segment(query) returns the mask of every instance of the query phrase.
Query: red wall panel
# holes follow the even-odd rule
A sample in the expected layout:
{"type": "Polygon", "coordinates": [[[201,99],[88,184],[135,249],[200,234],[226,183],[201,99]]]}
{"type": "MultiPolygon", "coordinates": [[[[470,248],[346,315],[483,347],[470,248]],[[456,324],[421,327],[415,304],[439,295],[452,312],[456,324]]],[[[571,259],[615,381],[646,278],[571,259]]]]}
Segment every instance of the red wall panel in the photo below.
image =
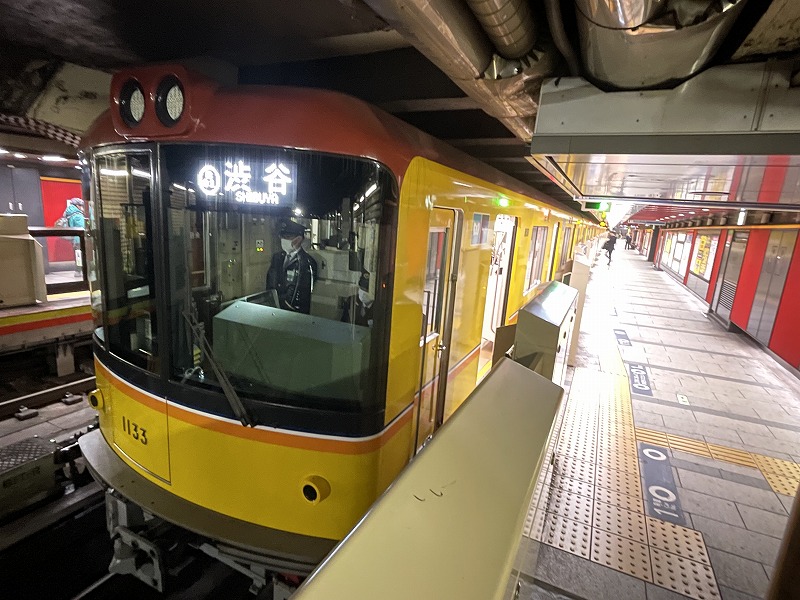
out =
{"type": "Polygon", "coordinates": [[[746,329],[753,303],[764,258],[770,235],[770,229],[751,230],[743,261],[731,314],[731,321],[741,328],[746,329]]]}
{"type": "Polygon", "coordinates": [[[728,230],[722,230],[718,242],[711,275],[706,300],[710,304],[712,301],[718,276],[728,234],[728,230]]]}
{"type": "Polygon", "coordinates": [[[795,367],[800,367],[800,310],[798,310],[798,299],[800,299],[800,243],[796,243],[787,277],[769,346],[772,351],[795,367]]]}
{"type": "Polygon", "coordinates": [[[788,168],[789,162],[789,157],[782,155],[768,157],[757,201],[760,203],[779,203],[788,168]]]}
{"type": "MultiPolygon", "coordinates": [[[[63,215],[67,205],[67,200],[74,197],[81,198],[82,194],[80,181],[63,179],[47,178],[41,178],[41,186],[44,221],[45,226],[50,227],[54,226],[56,221],[63,215]]],[[[69,261],[74,260],[74,253],[72,245],[69,239],[61,238],[47,238],[48,254],[50,262],[59,261],[69,261]]]]}

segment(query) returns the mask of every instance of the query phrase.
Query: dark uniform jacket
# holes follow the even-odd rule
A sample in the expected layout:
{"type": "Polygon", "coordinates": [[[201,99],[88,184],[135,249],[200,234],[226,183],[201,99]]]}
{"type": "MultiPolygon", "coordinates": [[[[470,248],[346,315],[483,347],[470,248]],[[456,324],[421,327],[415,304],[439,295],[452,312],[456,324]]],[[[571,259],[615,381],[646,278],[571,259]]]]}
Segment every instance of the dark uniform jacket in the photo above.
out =
{"type": "Polygon", "coordinates": [[[367,306],[359,302],[357,294],[344,299],[343,304],[343,314],[341,320],[343,322],[350,323],[361,326],[370,327],[372,326],[374,310],[373,312],[374,303],[367,306]]]}
{"type": "Polygon", "coordinates": [[[287,260],[287,254],[283,251],[274,254],[267,275],[266,290],[275,289],[278,296],[280,307],[287,310],[310,314],[312,290],[317,271],[317,262],[302,248],[287,260]]]}

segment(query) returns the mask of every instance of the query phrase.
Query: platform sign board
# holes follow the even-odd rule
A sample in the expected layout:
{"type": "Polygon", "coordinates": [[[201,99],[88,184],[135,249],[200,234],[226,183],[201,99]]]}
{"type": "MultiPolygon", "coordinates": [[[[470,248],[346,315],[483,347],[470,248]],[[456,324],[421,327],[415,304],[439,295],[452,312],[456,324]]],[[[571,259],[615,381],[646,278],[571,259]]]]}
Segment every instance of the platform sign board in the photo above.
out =
{"type": "Polygon", "coordinates": [[[638,448],[640,467],[644,485],[644,498],[646,506],[646,512],[649,516],[678,525],[686,526],[686,519],[681,507],[669,457],[668,449],[640,442],[638,448]]]}
{"type": "Polygon", "coordinates": [[[652,389],[647,371],[645,365],[638,363],[627,363],[631,393],[648,396],[653,396],[652,389]]]}
{"type": "Polygon", "coordinates": [[[632,345],[628,337],[627,332],[623,329],[613,329],[614,333],[617,340],[618,345],[625,346],[630,346],[632,345]]]}

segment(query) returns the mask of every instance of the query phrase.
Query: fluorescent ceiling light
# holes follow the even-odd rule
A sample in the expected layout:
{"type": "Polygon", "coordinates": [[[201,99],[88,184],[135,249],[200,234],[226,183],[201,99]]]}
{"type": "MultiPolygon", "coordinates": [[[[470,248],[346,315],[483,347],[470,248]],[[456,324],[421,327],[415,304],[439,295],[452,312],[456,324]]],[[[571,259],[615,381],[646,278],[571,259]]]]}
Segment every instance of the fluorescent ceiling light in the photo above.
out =
{"type": "Polygon", "coordinates": [[[62,162],[67,160],[67,159],[61,156],[55,155],[45,155],[40,157],[41,161],[52,162],[62,162]]]}
{"type": "Polygon", "coordinates": [[[99,174],[114,177],[123,177],[127,176],[127,171],[122,169],[118,170],[101,168],[99,174]]]}
{"type": "Polygon", "coordinates": [[[14,157],[19,159],[23,159],[27,158],[27,155],[20,153],[14,153],[14,157]]]}
{"type": "Polygon", "coordinates": [[[0,155],[4,154],[8,154],[9,152],[9,151],[2,148],[0,148],[0,155]]]}
{"type": "Polygon", "coordinates": [[[365,193],[365,197],[369,197],[372,194],[377,190],[377,183],[372,183],[366,191],[365,193]]]}

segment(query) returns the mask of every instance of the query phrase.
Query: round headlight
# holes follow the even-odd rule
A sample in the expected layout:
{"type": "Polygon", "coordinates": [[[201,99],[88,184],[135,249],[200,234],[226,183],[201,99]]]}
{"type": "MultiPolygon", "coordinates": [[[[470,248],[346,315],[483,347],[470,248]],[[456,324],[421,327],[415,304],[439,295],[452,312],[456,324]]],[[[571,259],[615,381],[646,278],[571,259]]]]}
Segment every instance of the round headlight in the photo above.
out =
{"type": "Polygon", "coordinates": [[[179,80],[174,76],[166,76],[160,83],[157,89],[156,96],[156,113],[160,121],[166,126],[170,127],[176,124],[181,117],[185,106],[185,102],[183,90],[179,80]]]}
{"type": "Polygon", "coordinates": [[[136,80],[130,79],[124,84],[121,90],[119,99],[120,109],[120,113],[123,120],[129,127],[135,127],[140,123],[144,115],[145,109],[145,98],[143,90],[140,84],[136,80]]]}

